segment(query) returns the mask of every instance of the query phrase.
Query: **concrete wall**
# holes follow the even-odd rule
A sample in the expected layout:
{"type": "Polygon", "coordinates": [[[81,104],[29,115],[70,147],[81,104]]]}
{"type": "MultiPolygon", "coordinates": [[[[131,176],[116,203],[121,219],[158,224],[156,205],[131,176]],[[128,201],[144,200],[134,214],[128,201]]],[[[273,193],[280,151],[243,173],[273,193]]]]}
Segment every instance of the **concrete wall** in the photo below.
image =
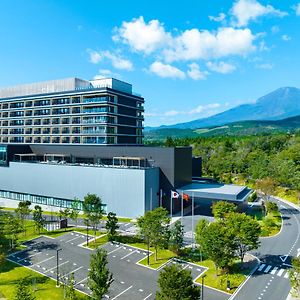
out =
{"type": "Polygon", "coordinates": [[[69,199],[76,197],[82,200],[87,193],[94,193],[102,198],[103,203],[107,204],[107,211],[113,211],[119,216],[136,217],[144,214],[145,210],[149,208],[150,194],[150,188],[152,188],[153,207],[157,202],[156,195],[159,189],[159,168],[145,169],[107,168],[80,166],[54,165],[49,164],[10,162],[9,167],[4,167],[0,168],[0,189],[10,191],[69,199]]]}

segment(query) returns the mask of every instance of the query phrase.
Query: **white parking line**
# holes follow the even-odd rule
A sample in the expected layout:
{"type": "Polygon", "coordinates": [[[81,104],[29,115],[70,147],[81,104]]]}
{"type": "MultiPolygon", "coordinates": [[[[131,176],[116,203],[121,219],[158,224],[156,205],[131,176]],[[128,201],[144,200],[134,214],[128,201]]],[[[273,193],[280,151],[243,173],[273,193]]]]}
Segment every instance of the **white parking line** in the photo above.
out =
{"type": "MultiPolygon", "coordinates": [[[[45,272],[45,273],[49,271],[51,272],[51,270],[53,270],[57,268],[57,266],[54,267],[49,269],[45,272]]],[[[65,261],[67,262],[64,262],[58,265],[58,267],[59,267],[69,262],[70,261],[65,261]]]]}
{"type": "Polygon", "coordinates": [[[262,270],[265,266],[265,264],[264,264],[260,265],[260,267],[258,269],[258,271],[262,271],[262,270]]]}
{"type": "Polygon", "coordinates": [[[50,260],[51,259],[55,257],[56,256],[52,256],[52,257],[46,259],[42,261],[36,263],[31,266],[34,266],[38,264],[41,264],[45,262],[50,260]]]}
{"type": "Polygon", "coordinates": [[[284,278],[289,278],[289,273],[287,271],[286,274],[285,273],[284,278]]]}
{"type": "Polygon", "coordinates": [[[145,300],[152,296],[152,293],[151,293],[147,296],[142,300],[145,300]]]}
{"type": "Polygon", "coordinates": [[[132,251],[134,252],[131,252],[122,257],[121,260],[122,260],[127,257],[131,255],[137,251],[132,251]]]}
{"type": "Polygon", "coordinates": [[[269,273],[273,275],[274,275],[278,269],[278,267],[274,267],[274,269],[269,273]]]}
{"type": "Polygon", "coordinates": [[[79,281],[76,283],[77,285],[80,284],[88,279],[88,277],[85,278],[80,281],[79,281]]]}
{"type": "Polygon", "coordinates": [[[34,254],[33,254],[22,259],[19,259],[18,262],[20,262],[20,261],[28,259],[37,255],[43,252],[39,252],[34,254]]]}
{"type": "Polygon", "coordinates": [[[126,289],[113,298],[111,299],[113,300],[117,298],[133,287],[132,285],[126,289]]]}
{"type": "Polygon", "coordinates": [[[71,271],[63,276],[64,277],[66,278],[69,274],[74,273],[79,270],[83,268],[83,266],[76,268],[75,270],[71,271]]]}
{"type": "Polygon", "coordinates": [[[81,237],[78,236],[76,237],[66,241],[65,243],[68,243],[81,237]]]}
{"type": "Polygon", "coordinates": [[[121,249],[120,247],[118,248],[117,248],[107,253],[108,256],[110,254],[121,249]]]}

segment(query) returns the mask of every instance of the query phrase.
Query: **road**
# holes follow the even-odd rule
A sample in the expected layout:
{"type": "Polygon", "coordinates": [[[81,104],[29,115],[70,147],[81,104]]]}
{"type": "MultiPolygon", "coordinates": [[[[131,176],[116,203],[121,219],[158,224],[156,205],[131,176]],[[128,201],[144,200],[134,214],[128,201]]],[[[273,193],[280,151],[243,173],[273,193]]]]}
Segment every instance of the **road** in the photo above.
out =
{"type": "Polygon", "coordinates": [[[260,265],[254,273],[234,295],[230,297],[230,300],[264,300],[262,299],[282,300],[286,299],[290,290],[290,284],[288,276],[288,270],[290,267],[292,257],[298,255],[298,248],[300,251],[300,218],[299,211],[291,206],[273,198],[272,200],[278,204],[282,217],[283,225],[280,233],[273,237],[261,239],[261,245],[257,251],[252,252],[252,254],[258,257],[261,262],[260,265]]]}

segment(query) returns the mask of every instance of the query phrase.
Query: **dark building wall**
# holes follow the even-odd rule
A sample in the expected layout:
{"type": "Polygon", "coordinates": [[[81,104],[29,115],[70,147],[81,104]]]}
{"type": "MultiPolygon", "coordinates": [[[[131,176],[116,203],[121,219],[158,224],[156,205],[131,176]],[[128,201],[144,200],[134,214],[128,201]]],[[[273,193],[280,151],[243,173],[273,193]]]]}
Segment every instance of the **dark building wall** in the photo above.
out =
{"type": "Polygon", "coordinates": [[[202,158],[200,157],[193,157],[192,160],[192,177],[193,177],[197,178],[202,177],[202,158]]]}
{"type": "Polygon", "coordinates": [[[173,188],[177,188],[181,185],[183,185],[192,181],[192,151],[191,147],[168,148],[160,147],[132,146],[108,146],[86,145],[31,145],[32,152],[42,156],[46,153],[57,154],[64,154],[68,156],[99,158],[109,158],[121,156],[138,157],[145,157],[151,165],[160,168],[160,184],[161,188],[167,191],[173,188]]]}

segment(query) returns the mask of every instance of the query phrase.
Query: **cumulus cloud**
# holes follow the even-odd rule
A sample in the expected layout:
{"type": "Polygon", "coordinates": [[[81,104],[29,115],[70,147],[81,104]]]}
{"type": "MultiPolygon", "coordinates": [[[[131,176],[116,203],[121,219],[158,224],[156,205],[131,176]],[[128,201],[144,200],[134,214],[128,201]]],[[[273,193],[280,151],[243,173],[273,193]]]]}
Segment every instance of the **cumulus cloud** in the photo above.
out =
{"type": "Polygon", "coordinates": [[[216,32],[211,32],[206,30],[202,31],[195,29],[187,30],[174,39],[172,47],[165,49],[163,53],[165,58],[168,62],[183,60],[190,60],[207,59],[224,57],[230,55],[244,55],[255,50],[255,46],[252,44],[255,38],[250,29],[237,29],[230,27],[222,27],[216,32]]]}
{"type": "Polygon", "coordinates": [[[143,52],[147,54],[151,53],[157,49],[164,46],[170,39],[170,34],[165,31],[163,24],[158,21],[160,20],[152,20],[147,23],[144,20],[143,16],[140,17],[129,22],[123,22],[121,27],[115,29],[116,33],[113,37],[113,41],[121,41],[126,44],[127,44],[134,50],[143,52]]]}
{"type": "Polygon", "coordinates": [[[113,53],[109,51],[97,51],[89,49],[87,51],[89,55],[89,59],[91,63],[97,64],[103,60],[103,59],[107,59],[110,60],[112,65],[117,69],[125,70],[129,71],[133,70],[133,65],[131,61],[127,59],[123,58],[119,55],[113,53]]]}
{"type": "Polygon", "coordinates": [[[112,77],[117,78],[121,78],[121,75],[117,73],[115,73],[108,69],[100,69],[98,74],[96,74],[93,78],[94,80],[106,78],[110,78],[112,77]]]}
{"type": "Polygon", "coordinates": [[[171,65],[162,63],[158,61],[155,61],[155,62],[151,64],[149,69],[150,71],[151,72],[163,78],[175,78],[184,79],[186,76],[184,72],[177,68],[171,65]]]}
{"type": "Polygon", "coordinates": [[[197,63],[193,63],[189,65],[189,70],[187,71],[187,75],[194,80],[203,80],[207,78],[208,72],[206,71],[202,72],[200,69],[199,65],[197,63]]]}
{"type": "Polygon", "coordinates": [[[298,3],[294,8],[297,16],[300,16],[300,3],[298,3]]]}
{"type": "Polygon", "coordinates": [[[290,41],[291,39],[291,37],[285,34],[281,36],[281,39],[284,41],[290,41]]]}
{"type": "Polygon", "coordinates": [[[234,4],[231,10],[231,13],[234,18],[235,19],[234,24],[241,27],[242,26],[247,26],[250,21],[254,21],[258,19],[257,18],[268,15],[271,15],[279,17],[283,17],[287,15],[287,13],[278,9],[275,9],[273,6],[269,5],[264,6],[262,4],[255,0],[237,0],[234,4]]]}
{"type": "Polygon", "coordinates": [[[226,74],[231,73],[236,70],[236,67],[234,65],[221,61],[217,63],[218,62],[212,62],[208,61],[206,65],[212,71],[219,73],[226,74]]]}
{"type": "Polygon", "coordinates": [[[221,13],[220,12],[218,16],[209,16],[208,18],[212,21],[218,22],[222,22],[224,19],[225,21],[226,15],[227,14],[221,13]]]}

